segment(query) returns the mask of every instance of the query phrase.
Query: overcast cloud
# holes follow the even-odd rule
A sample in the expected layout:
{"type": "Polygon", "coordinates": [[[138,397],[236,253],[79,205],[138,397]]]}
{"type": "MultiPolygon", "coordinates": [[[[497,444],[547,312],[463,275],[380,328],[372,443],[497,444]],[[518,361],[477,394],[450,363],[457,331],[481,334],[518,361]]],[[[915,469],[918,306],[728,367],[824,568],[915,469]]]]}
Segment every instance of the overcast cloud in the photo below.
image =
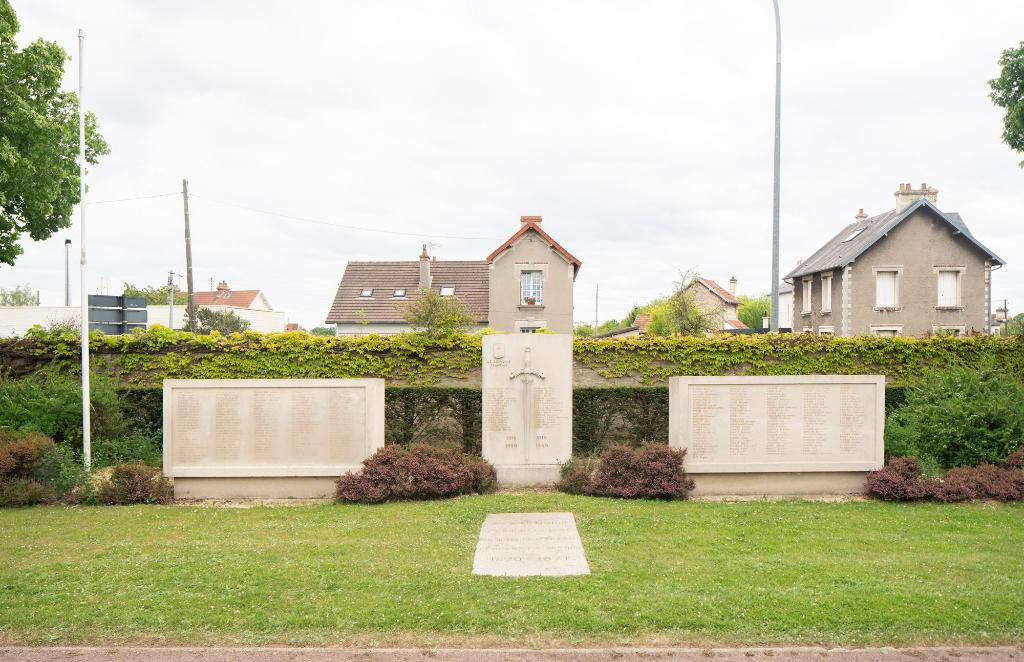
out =
{"type": "MultiPolygon", "coordinates": [[[[213,2],[12,0],[22,24],[21,44],[37,37],[55,40],[74,55],[78,27],[86,30],[86,107],[96,112],[112,151],[89,175],[91,201],[175,192],[187,176],[192,190],[192,239],[197,290],[223,278],[235,289],[263,288],[273,306],[307,328],[322,324],[347,260],[414,259],[422,242],[433,241],[438,259],[481,259],[517,228],[520,214],[543,214],[545,228],[584,263],[576,285],[576,321],[593,320],[595,283],[600,283],[602,321],[669,290],[680,269],[694,269],[723,283],[734,274],[744,294],[770,289],[774,29],[771,0],[720,2],[523,2],[213,2]],[[360,231],[251,212],[221,202],[405,235],[360,231]]],[[[1010,264],[995,276],[995,300],[1009,299],[1012,313],[1024,310],[1024,171],[1017,166],[1022,157],[1000,142],[1002,113],[986,98],[1000,52],[1024,40],[1024,2],[988,2],[783,0],[782,272],[786,272],[865,208],[869,215],[890,209],[898,182],[937,186],[940,208],[961,213],[977,237],[1010,264]]],[[[123,282],[158,284],[184,267],[181,199],[172,197],[89,206],[89,290],[119,293],[123,282]]],[[[15,268],[0,267],[0,288],[30,282],[47,305],[63,303],[63,239],[79,243],[77,225],[45,242],[27,244],[15,268]]],[[[64,84],[78,85],[73,63],[64,84]]]]}

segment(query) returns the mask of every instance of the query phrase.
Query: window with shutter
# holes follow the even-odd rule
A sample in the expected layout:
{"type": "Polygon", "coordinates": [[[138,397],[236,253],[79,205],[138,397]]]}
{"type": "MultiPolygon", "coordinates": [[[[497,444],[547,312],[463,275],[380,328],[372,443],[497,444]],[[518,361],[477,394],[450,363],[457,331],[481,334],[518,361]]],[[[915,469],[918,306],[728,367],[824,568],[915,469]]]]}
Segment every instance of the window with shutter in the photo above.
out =
{"type": "Polygon", "coordinates": [[[897,307],[897,286],[898,272],[894,271],[878,271],[876,274],[876,299],[875,306],[878,308],[892,308],[897,307]]]}
{"type": "Polygon", "coordinates": [[[959,304],[959,271],[951,270],[940,270],[937,275],[938,279],[937,305],[940,307],[957,307],[959,304]]]}

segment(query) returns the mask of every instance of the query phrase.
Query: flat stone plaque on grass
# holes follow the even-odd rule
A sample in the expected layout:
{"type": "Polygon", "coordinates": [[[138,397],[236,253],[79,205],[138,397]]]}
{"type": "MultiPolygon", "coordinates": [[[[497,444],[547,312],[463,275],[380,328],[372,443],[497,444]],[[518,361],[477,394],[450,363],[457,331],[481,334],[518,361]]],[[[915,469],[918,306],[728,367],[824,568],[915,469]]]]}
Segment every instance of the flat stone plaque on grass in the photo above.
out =
{"type": "Polygon", "coordinates": [[[590,574],[589,568],[572,512],[558,513],[523,513],[489,514],[482,525],[473,563],[473,574],[496,576],[565,576],[590,574]]]}

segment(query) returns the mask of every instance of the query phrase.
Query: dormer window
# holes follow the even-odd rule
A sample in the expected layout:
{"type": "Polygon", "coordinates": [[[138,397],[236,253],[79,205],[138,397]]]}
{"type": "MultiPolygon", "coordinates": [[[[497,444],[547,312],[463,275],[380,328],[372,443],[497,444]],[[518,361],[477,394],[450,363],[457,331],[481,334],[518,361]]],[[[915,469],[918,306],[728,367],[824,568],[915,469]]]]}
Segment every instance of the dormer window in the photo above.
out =
{"type": "Polygon", "coordinates": [[[402,298],[406,297],[406,288],[395,288],[393,296],[397,298],[402,298]]]}
{"type": "Polygon", "coordinates": [[[360,293],[360,297],[365,298],[373,297],[372,296],[373,291],[372,288],[363,288],[360,293]]]}
{"type": "Polygon", "coordinates": [[[440,296],[454,296],[455,292],[455,286],[441,286],[439,292],[440,296]]]}

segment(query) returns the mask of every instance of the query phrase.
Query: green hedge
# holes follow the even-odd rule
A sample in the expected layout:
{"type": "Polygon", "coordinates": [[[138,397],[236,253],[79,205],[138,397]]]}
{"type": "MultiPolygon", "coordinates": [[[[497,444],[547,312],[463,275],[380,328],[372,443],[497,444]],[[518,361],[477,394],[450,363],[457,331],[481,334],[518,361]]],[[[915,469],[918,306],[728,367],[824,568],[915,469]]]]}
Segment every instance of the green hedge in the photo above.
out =
{"type": "MultiPolygon", "coordinates": [[[[648,442],[668,443],[669,394],[668,387],[578,387],[573,389],[573,454],[578,455],[593,455],[612,443],[639,446],[648,442]]],[[[481,389],[462,387],[388,387],[385,391],[385,424],[386,444],[432,443],[459,447],[465,452],[479,454],[481,450],[481,389]]],[[[130,403],[131,411],[125,413],[148,430],[160,430],[162,416],[162,396],[160,388],[126,388],[120,390],[121,400],[130,403]]],[[[905,388],[889,386],[886,390],[886,413],[900,406],[905,398],[905,388]]]]}
{"type": "MultiPolygon", "coordinates": [[[[299,332],[266,334],[247,332],[224,337],[217,334],[202,336],[155,327],[147,331],[120,336],[105,336],[97,332],[90,339],[94,370],[124,384],[158,386],[164,378],[292,378],[381,377],[392,383],[429,384],[476,381],[481,361],[481,335],[475,334],[434,341],[413,333],[395,336],[325,337],[299,332]]],[[[662,385],[670,375],[886,374],[893,383],[911,384],[929,369],[954,364],[970,366],[991,365],[1024,380],[1024,337],[972,337],[892,338],[874,337],[832,338],[803,334],[759,334],[702,338],[574,339],[574,358],[578,367],[590,370],[611,383],[662,385]]],[[[23,338],[0,339],[0,372],[15,375],[29,374],[50,366],[73,375],[79,368],[79,345],[75,333],[50,333],[36,329],[23,338]]]]}

